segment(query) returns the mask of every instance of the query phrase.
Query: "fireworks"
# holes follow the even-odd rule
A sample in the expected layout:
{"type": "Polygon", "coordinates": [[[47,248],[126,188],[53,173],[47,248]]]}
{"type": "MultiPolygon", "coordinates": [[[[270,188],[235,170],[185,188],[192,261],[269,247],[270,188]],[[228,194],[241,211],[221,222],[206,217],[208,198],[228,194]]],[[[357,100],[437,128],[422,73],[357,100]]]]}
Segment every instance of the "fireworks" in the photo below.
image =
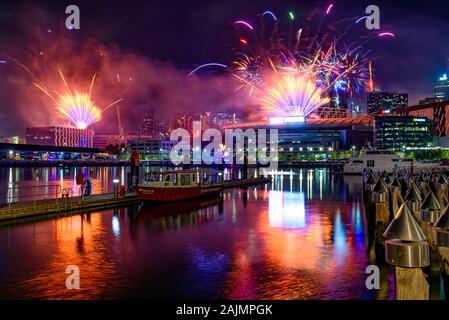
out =
{"type": "Polygon", "coordinates": [[[92,79],[90,87],[88,92],[80,92],[76,90],[71,90],[62,72],[58,70],[60,76],[66,90],[61,93],[56,92],[56,95],[52,95],[46,88],[36,83],[33,84],[49,97],[54,103],[58,115],[63,118],[68,120],[70,124],[80,129],[85,129],[101,119],[102,112],[121,101],[122,99],[117,100],[104,109],[102,110],[97,106],[91,98],[92,91],[95,80],[95,74],[92,79]]]}
{"type": "Polygon", "coordinates": [[[94,123],[101,119],[101,111],[94,103],[90,98],[88,94],[75,91],[73,95],[66,92],[60,95],[56,103],[58,112],[64,117],[68,119],[73,125],[80,129],[85,129],[94,123]]]}
{"type": "Polygon", "coordinates": [[[263,112],[272,116],[294,116],[305,117],[321,106],[326,104],[331,100],[328,98],[322,98],[323,91],[316,86],[316,79],[308,72],[288,72],[284,74],[275,74],[266,87],[266,92],[260,99],[263,112]]]}
{"type": "MultiPolygon", "coordinates": [[[[249,96],[258,103],[262,116],[276,116],[284,114],[295,116],[306,116],[331,101],[330,97],[344,90],[349,96],[357,94],[365,89],[373,90],[373,82],[370,50],[365,49],[364,44],[378,37],[396,37],[392,32],[385,32],[368,35],[368,39],[359,44],[355,43],[348,45],[341,42],[350,29],[357,26],[366,16],[354,19],[350,25],[336,37],[326,30],[325,22],[335,9],[334,4],[329,4],[322,12],[318,25],[316,33],[309,36],[304,35],[303,26],[299,26],[295,33],[292,29],[302,21],[292,11],[288,12],[290,30],[286,41],[280,37],[279,24],[281,23],[274,13],[268,10],[259,15],[261,26],[259,31],[256,25],[243,20],[238,20],[233,23],[238,36],[239,49],[235,53],[235,58],[226,69],[239,81],[236,90],[247,90],[249,96]]],[[[200,67],[189,73],[190,77],[200,67]]]]}

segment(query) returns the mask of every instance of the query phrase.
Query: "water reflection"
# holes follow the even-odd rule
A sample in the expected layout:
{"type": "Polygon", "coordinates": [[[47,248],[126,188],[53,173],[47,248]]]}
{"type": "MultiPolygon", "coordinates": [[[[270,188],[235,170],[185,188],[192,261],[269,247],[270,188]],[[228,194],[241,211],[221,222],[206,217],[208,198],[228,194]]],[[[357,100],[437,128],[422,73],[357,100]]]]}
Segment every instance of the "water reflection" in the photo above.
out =
{"type": "MultiPolygon", "coordinates": [[[[145,299],[160,298],[294,299],[362,299],[391,298],[391,272],[382,268],[382,297],[365,289],[365,268],[370,262],[364,209],[361,202],[360,181],[330,176],[327,170],[298,170],[274,176],[273,185],[226,190],[221,198],[205,199],[188,202],[149,206],[123,208],[20,225],[0,228],[0,298],[88,299],[129,298],[145,299]],[[79,265],[81,273],[81,289],[76,291],[65,290],[65,267],[70,264],[79,265]]],[[[97,171],[97,178],[121,176],[121,172],[111,169],[97,171]]],[[[47,173],[60,177],[59,169],[47,173]]]]}
{"type": "Polygon", "coordinates": [[[74,195],[78,195],[78,191],[79,187],[76,183],[76,174],[83,173],[86,178],[90,178],[92,182],[92,190],[93,194],[112,192],[113,188],[113,179],[120,178],[121,184],[126,185],[126,180],[128,169],[127,167],[103,167],[81,168],[69,168],[55,167],[49,168],[46,167],[42,168],[0,168],[0,204],[22,201],[31,201],[41,199],[56,198],[59,187],[71,189],[74,195]]]}

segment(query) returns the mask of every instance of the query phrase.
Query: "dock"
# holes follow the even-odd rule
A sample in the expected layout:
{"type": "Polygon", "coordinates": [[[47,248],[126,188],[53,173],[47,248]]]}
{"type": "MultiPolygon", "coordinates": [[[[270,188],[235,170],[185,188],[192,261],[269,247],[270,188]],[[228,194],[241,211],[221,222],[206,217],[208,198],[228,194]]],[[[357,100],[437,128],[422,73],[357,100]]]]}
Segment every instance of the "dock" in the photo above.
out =
{"type": "MultiPolygon", "coordinates": [[[[135,192],[129,192],[125,195],[116,197],[113,193],[109,193],[89,196],[83,196],[69,197],[40,200],[13,203],[0,205],[0,222],[2,221],[41,216],[55,216],[73,213],[80,213],[88,211],[105,209],[141,204],[135,192]]],[[[271,177],[256,178],[232,180],[224,181],[224,189],[235,188],[242,188],[271,182],[271,177]]]]}
{"type": "Polygon", "coordinates": [[[258,178],[242,179],[228,180],[223,182],[223,188],[226,189],[230,188],[247,187],[262,184],[271,183],[272,180],[271,177],[262,177],[258,178]]]}
{"type": "Polygon", "coordinates": [[[122,197],[115,197],[113,193],[104,194],[80,197],[81,196],[31,201],[7,204],[0,208],[0,221],[13,219],[24,218],[34,216],[43,216],[59,214],[64,214],[76,212],[83,212],[93,210],[98,210],[134,204],[139,204],[136,192],[131,192],[122,197]]]}

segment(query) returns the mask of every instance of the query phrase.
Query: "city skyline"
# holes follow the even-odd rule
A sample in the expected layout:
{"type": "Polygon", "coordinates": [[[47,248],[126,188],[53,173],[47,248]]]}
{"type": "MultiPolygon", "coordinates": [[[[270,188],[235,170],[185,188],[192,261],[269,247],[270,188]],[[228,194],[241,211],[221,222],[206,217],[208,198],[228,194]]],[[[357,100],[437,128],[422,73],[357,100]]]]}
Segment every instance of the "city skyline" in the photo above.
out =
{"type": "MultiPolygon", "coordinates": [[[[354,305],[367,300],[449,300],[449,7],[446,0],[428,2],[352,0],[75,0],[7,0],[0,2],[0,300],[144,300],[146,312],[184,318],[258,317],[288,319],[304,312],[302,300],[353,300],[354,305]]],[[[400,304],[388,303],[401,309],[403,317],[411,309],[400,304]]],[[[311,311],[318,316],[322,309],[313,302],[311,311]]],[[[337,315],[339,303],[332,303],[333,316],[337,315]]],[[[345,302],[341,313],[347,318],[348,308],[345,302]]]]}
{"type": "MultiPolygon", "coordinates": [[[[231,46],[235,37],[232,22],[242,17],[256,23],[261,12],[270,9],[281,17],[291,11],[295,13],[295,28],[303,25],[302,21],[320,21],[315,17],[329,5],[323,1],[310,5],[281,2],[276,4],[265,2],[238,4],[232,1],[221,5],[223,10],[216,10],[219,5],[199,1],[189,5],[176,6],[176,10],[170,10],[172,3],[152,2],[136,2],[130,5],[128,13],[124,16],[118,9],[120,2],[89,4],[80,1],[82,24],[80,30],[63,30],[62,25],[66,15],[64,11],[65,3],[54,4],[43,2],[32,6],[24,2],[2,4],[11,15],[2,17],[0,38],[12,44],[6,48],[2,48],[4,62],[0,67],[0,76],[6,85],[0,90],[0,111],[12,104],[18,111],[19,117],[0,112],[5,122],[1,135],[19,134],[25,126],[34,121],[45,122],[45,107],[49,103],[41,98],[33,100],[25,99],[12,90],[19,81],[26,91],[30,91],[30,79],[24,80],[23,72],[14,60],[16,56],[21,60],[26,48],[35,40],[36,32],[44,32],[44,36],[57,36],[69,43],[72,50],[90,48],[89,43],[93,41],[96,48],[111,49],[113,59],[129,58],[132,54],[132,60],[126,60],[126,64],[141,66],[151,65],[148,73],[153,79],[160,70],[169,71],[169,78],[158,82],[152,79],[144,82],[141,88],[133,88],[131,93],[122,88],[117,91],[125,100],[121,109],[123,121],[127,127],[151,108],[156,109],[157,113],[187,111],[191,106],[199,111],[221,110],[226,106],[248,109],[249,105],[236,98],[231,100],[226,94],[218,71],[212,72],[213,86],[207,77],[205,81],[189,79],[188,87],[183,88],[182,81],[187,81],[185,75],[202,63],[213,61],[228,63],[232,60],[231,46]],[[30,118],[23,109],[33,103],[44,111],[30,118]],[[161,86],[166,86],[171,81],[176,89],[170,98],[162,97],[161,86]],[[213,90],[203,101],[197,98],[205,88],[206,83],[213,90]],[[195,92],[188,97],[181,98],[183,89],[195,92]],[[30,15],[34,18],[27,22],[23,18],[30,15]],[[108,8],[106,15],[101,8],[108,8]],[[179,10],[183,6],[187,6],[186,10],[179,10]],[[106,23],[107,19],[116,23],[106,23]]],[[[394,32],[395,38],[375,42],[370,49],[376,52],[373,64],[375,88],[380,88],[384,91],[403,92],[409,95],[410,105],[418,104],[419,100],[433,96],[433,86],[435,81],[444,71],[449,50],[444,41],[444,9],[437,1],[434,6],[421,10],[415,5],[394,6],[380,0],[381,30],[394,32]],[[430,41],[429,32],[441,45],[429,50],[423,50],[430,41]],[[416,29],[420,30],[411,38],[407,36],[416,29]],[[408,52],[414,52],[413,57],[409,57],[408,52]]],[[[366,5],[363,1],[354,6],[347,2],[338,2],[333,9],[331,27],[340,18],[348,19],[363,15],[366,5]]],[[[114,132],[116,117],[115,112],[105,114],[105,121],[96,131],[114,132]]],[[[101,86],[107,84],[105,73],[100,71],[98,75],[100,102],[106,104],[101,86]]],[[[31,51],[44,59],[47,53],[36,47],[31,51]]],[[[41,47],[47,41],[57,49],[56,40],[50,38],[40,42],[41,47]]],[[[357,105],[366,105],[365,92],[358,99],[357,105]]],[[[308,28],[312,29],[317,27],[312,23],[308,28]]],[[[284,21],[284,30],[289,28],[284,21]]],[[[361,30],[369,34],[373,31],[361,30]]],[[[119,68],[123,70],[123,64],[119,64],[119,68]]]]}

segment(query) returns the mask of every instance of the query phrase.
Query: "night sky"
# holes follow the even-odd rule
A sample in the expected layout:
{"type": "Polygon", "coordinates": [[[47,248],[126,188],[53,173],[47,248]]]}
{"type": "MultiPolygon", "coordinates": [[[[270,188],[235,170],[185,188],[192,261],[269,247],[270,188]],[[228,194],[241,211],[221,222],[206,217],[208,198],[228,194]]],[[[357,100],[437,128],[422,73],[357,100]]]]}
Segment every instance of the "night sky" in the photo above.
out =
{"type": "MultiPolygon", "coordinates": [[[[313,11],[322,12],[331,3],[335,4],[327,25],[342,19],[363,16],[366,5],[375,4],[380,8],[380,31],[390,31],[396,34],[395,39],[380,39],[371,42],[369,46],[377,58],[374,64],[376,86],[383,90],[409,93],[411,104],[416,104],[419,99],[433,95],[432,86],[434,79],[445,71],[449,62],[449,6],[446,1],[420,1],[416,3],[409,1],[307,1],[303,0],[289,1],[169,1],[138,1],[134,0],[120,1],[18,1],[8,2],[2,0],[0,4],[0,52],[15,52],[21,49],[25,50],[33,44],[27,43],[28,35],[23,25],[23,19],[28,20],[28,25],[35,23],[40,28],[58,29],[66,18],[65,7],[70,4],[79,5],[81,13],[81,29],[74,31],[65,30],[66,36],[81,44],[88,38],[93,38],[100,44],[117,48],[124,53],[130,53],[169,64],[176,69],[187,71],[203,63],[212,61],[226,63],[232,59],[232,44],[235,39],[235,30],[230,23],[236,20],[243,19],[255,24],[258,14],[266,10],[276,12],[282,28],[287,29],[287,16],[289,9],[296,13],[295,24],[302,25],[313,11]]],[[[21,134],[23,130],[19,126],[27,125],[29,121],[22,122],[7,111],[17,102],[11,96],[11,87],[0,89],[0,120],[5,124],[0,127],[0,135],[21,134]]],[[[0,81],[15,82],[11,74],[16,72],[13,67],[0,63],[0,81]]],[[[374,32],[363,29],[346,36],[346,41],[351,42],[365,32],[374,32]]],[[[316,15],[310,26],[311,32],[320,15],[316,15]]],[[[6,60],[1,55],[0,60],[6,60]]]]}

